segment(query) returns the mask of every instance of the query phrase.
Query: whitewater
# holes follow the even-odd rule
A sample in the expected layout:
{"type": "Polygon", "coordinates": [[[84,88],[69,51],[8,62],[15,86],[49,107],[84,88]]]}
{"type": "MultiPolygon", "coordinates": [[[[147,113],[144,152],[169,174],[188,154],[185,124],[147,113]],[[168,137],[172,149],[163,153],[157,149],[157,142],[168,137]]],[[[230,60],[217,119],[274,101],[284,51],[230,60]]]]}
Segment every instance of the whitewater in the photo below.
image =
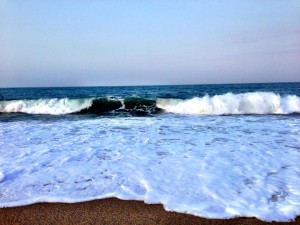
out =
{"type": "Polygon", "coordinates": [[[290,84],[267,84],[195,86],[167,86],[95,88],[0,89],[0,207],[9,207],[32,204],[39,202],[77,202],[114,197],[127,200],[140,200],[150,204],[161,203],[166,210],[179,212],[209,218],[255,217],[265,221],[290,221],[300,214],[300,113],[299,82],[290,84]]]}
{"type": "Polygon", "coordinates": [[[211,97],[207,95],[203,97],[195,97],[191,99],[184,100],[180,99],[156,99],[158,100],[145,99],[137,97],[126,99],[109,97],[105,98],[67,99],[69,98],[58,99],[18,100],[0,101],[0,113],[13,113],[42,114],[57,115],[83,112],[83,111],[91,113],[100,113],[109,112],[127,109],[134,111],[135,108],[146,111],[150,108],[156,107],[167,112],[183,114],[225,115],[238,114],[281,114],[300,113],[300,98],[294,95],[289,95],[282,97],[280,95],[270,92],[255,92],[253,93],[235,94],[229,93],[222,95],[216,95],[211,97]],[[93,110],[88,110],[92,108],[96,108],[93,110]]]}

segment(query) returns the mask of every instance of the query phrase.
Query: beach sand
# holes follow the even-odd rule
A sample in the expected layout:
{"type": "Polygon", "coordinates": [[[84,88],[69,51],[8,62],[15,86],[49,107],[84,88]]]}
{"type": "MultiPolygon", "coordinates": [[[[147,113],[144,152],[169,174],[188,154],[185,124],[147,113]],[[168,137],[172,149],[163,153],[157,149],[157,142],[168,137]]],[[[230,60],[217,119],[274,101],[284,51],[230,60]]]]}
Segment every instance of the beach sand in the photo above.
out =
{"type": "Polygon", "coordinates": [[[172,212],[168,212],[164,210],[162,205],[152,205],[137,201],[126,201],[113,198],[109,198],[109,199],[97,200],[79,203],[41,203],[25,206],[0,209],[0,225],[21,224],[89,224],[181,224],[179,225],[190,224],[217,225],[234,225],[239,224],[248,225],[277,224],[300,224],[300,217],[298,216],[296,221],[288,223],[267,223],[254,218],[238,218],[226,220],[212,219],[208,219],[197,217],[190,215],[172,212]]]}

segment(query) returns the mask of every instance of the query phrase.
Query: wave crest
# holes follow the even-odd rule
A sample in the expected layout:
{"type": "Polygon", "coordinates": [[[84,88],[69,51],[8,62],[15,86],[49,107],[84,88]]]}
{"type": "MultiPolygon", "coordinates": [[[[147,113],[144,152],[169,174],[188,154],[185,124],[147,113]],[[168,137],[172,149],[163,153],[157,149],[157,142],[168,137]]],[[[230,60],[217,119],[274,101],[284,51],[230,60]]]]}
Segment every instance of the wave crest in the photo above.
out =
{"type": "Polygon", "coordinates": [[[55,98],[53,99],[49,99],[27,100],[22,100],[0,101],[0,113],[16,113],[39,114],[46,114],[55,115],[68,114],[78,112],[85,108],[92,106],[92,99],[67,99],[69,98],[59,99],[55,98]]]}
{"type": "Polygon", "coordinates": [[[300,113],[300,98],[294,95],[290,95],[283,97],[277,94],[270,92],[254,92],[250,93],[236,94],[229,93],[222,95],[216,95],[211,97],[207,95],[203,97],[195,97],[191,99],[184,100],[176,99],[157,99],[157,107],[164,109],[167,112],[185,114],[193,114],[216,115],[246,114],[281,114],[300,113]]]}

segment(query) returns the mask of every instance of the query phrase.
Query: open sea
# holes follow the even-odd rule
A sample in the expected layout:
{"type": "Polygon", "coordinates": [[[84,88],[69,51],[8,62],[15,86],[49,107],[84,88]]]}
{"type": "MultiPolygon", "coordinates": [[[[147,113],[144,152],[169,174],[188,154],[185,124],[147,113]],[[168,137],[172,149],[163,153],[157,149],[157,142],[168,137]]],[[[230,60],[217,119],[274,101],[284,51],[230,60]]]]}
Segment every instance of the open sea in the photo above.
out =
{"type": "Polygon", "coordinates": [[[25,205],[41,202],[77,202],[114,197],[127,200],[139,200],[149,203],[162,203],[165,209],[210,218],[255,217],[267,221],[290,221],[300,214],[300,83],[270,83],[264,84],[191,85],[173,86],[97,87],[43,88],[0,88],[0,207],[9,207],[25,205]]]}

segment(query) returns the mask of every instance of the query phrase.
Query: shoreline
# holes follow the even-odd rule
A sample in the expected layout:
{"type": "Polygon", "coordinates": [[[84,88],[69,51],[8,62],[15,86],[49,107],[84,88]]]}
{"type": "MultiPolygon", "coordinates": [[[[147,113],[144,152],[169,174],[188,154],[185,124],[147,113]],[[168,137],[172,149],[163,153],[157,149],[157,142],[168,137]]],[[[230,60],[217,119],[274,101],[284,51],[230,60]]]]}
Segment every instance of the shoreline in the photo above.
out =
{"type": "Polygon", "coordinates": [[[106,198],[108,199],[95,200],[77,203],[40,203],[24,206],[0,208],[0,224],[5,225],[20,224],[24,225],[31,224],[179,224],[183,225],[185,224],[234,225],[240,224],[247,225],[254,225],[285,224],[291,225],[300,224],[300,215],[292,222],[267,222],[254,218],[249,218],[241,217],[230,219],[209,219],[181,213],[165,211],[161,204],[146,204],[142,201],[130,200],[122,200],[115,198],[106,198]]]}

